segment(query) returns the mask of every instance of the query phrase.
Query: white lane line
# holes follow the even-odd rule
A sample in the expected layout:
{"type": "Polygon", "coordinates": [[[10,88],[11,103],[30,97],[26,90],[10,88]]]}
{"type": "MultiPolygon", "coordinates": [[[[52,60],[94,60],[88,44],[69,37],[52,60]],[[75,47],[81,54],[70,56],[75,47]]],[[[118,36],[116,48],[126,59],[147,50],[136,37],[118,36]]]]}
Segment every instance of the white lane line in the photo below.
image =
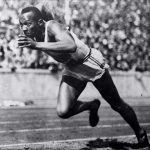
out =
{"type": "MultiPolygon", "coordinates": [[[[70,142],[81,142],[93,140],[97,139],[97,137],[91,137],[89,138],[72,139],[64,140],[50,141],[38,142],[30,143],[26,143],[12,144],[8,144],[0,145],[0,148],[10,148],[17,147],[17,149],[20,145],[20,147],[23,146],[23,147],[28,146],[36,146],[34,145],[38,146],[43,145],[49,146],[53,144],[56,144],[70,142]]],[[[134,135],[122,135],[118,136],[113,136],[109,137],[110,138],[112,139],[116,138],[119,139],[132,138],[136,136],[134,135]]],[[[108,137],[104,137],[104,136],[99,138],[103,139],[107,139],[109,138],[108,137]]],[[[150,134],[146,134],[149,136],[150,136],[150,134]]]]}
{"type": "MultiPolygon", "coordinates": [[[[77,127],[62,127],[50,128],[46,128],[32,129],[27,129],[13,130],[2,130],[1,129],[0,134],[5,133],[14,133],[12,132],[19,133],[30,132],[34,132],[49,131],[55,131],[62,130],[77,129],[90,129],[93,127],[87,126],[79,126],[77,127]]],[[[130,125],[127,124],[116,124],[112,125],[99,125],[95,128],[105,128],[120,127],[126,127],[130,125]]],[[[139,125],[144,126],[150,126],[150,123],[142,123],[139,125]]]]}

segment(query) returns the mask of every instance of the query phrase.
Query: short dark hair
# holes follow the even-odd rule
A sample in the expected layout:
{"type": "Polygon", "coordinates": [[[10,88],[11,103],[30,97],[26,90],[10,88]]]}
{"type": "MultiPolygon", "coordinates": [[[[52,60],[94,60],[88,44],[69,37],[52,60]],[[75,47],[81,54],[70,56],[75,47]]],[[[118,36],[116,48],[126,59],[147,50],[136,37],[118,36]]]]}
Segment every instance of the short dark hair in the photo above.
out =
{"type": "Polygon", "coordinates": [[[37,8],[33,6],[29,6],[27,7],[26,7],[21,10],[21,14],[23,14],[29,12],[33,12],[35,20],[36,19],[37,20],[42,19],[42,15],[38,8],[37,8]]]}

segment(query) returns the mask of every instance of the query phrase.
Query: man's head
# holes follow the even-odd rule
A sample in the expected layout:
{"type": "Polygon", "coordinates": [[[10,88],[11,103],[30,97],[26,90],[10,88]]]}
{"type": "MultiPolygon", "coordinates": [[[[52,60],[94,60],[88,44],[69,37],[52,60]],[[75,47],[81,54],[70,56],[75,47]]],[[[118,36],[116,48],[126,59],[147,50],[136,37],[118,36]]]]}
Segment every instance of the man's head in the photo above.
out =
{"type": "Polygon", "coordinates": [[[21,13],[19,17],[20,26],[23,31],[25,35],[31,38],[32,38],[36,37],[41,36],[42,32],[43,32],[42,27],[43,29],[44,24],[41,13],[36,7],[30,6],[31,7],[27,7],[23,9],[22,9],[21,13]]]}

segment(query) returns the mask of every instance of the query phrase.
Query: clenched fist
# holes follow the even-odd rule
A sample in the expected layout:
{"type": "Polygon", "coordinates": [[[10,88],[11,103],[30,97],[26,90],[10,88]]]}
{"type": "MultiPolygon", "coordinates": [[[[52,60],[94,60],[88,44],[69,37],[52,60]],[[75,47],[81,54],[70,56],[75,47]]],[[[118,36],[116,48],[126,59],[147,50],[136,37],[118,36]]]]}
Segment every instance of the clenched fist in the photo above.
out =
{"type": "Polygon", "coordinates": [[[18,38],[18,46],[21,47],[27,47],[34,48],[36,46],[36,42],[32,39],[24,35],[20,35],[18,38]]]}

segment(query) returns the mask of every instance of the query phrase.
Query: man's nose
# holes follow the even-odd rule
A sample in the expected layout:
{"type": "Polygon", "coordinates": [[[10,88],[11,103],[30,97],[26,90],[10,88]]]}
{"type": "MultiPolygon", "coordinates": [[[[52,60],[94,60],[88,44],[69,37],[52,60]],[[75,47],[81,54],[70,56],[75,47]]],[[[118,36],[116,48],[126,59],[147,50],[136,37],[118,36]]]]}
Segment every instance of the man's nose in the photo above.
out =
{"type": "Polygon", "coordinates": [[[23,25],[22,28],[23,31],[27,31],[27,26],[25,25],[23,25]]]}

